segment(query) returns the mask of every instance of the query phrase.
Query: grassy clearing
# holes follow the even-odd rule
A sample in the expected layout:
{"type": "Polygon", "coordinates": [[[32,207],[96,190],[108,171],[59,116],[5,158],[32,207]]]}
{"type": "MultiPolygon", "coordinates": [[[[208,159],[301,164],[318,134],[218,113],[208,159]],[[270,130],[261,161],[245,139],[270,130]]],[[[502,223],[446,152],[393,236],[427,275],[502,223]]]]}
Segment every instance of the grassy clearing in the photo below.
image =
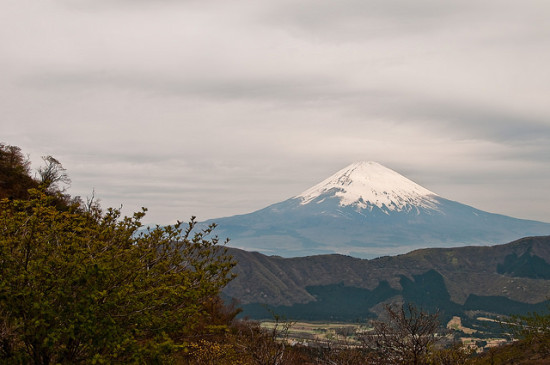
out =
{"type": "MultiPolygon", "coordinates": [[[[345,323],[323,322],[291,322],[287,335],[288,339],[294,342],[306,344],[314,342],[319,343],[333,342],[354,344],[356,343],[355,334],[368,330],[368,328],[364,325],[345,323]]],[[[261,323],[262,328],[272,329],[278,324],[273,321],[266,321],[261,323]]]]}
{"type": "MultiPolygon", "coordinates": [[[[284,323],[289,323],[288,331],[285,336],[292,344],[297,344],[308,345],[317,344],[321,345],[330,343],[348,346],[353,346],[359,344],[355,334],[366,332],[373,329],[365,324],[356,324],[344,322],[322,322],[293,321],[284,323]]],[[[509,341],[498,336],[481,339],[476,336],[480,333],[478,330],[464,326],[460,317],[455,316],[447,323],[446,328],[457,333],[461,333],[458,339],[467,346],[475,348],[479,352],[485,349],[498,346],[509,341]]],[[[261,327],[271,330],[277,325],[279,330],[282,328],[282,323],[273,321],[261,321],[261,327]]]]}

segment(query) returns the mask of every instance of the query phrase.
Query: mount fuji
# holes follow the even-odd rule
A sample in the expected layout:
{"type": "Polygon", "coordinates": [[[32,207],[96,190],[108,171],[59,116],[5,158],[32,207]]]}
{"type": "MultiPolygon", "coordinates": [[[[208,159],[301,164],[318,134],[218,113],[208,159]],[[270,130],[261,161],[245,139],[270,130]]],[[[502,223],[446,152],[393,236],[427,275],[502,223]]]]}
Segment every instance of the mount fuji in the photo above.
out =
{"type": "Polygon", "coordinates": [[[221,237],[230,237],[230,246],[250,251],[258,251],[265,254],[292,257],[337,253],[362,258],[370,258],[388,255],[402,254],[419,248],[498,244],[511,241],[525,236],[550,235],[550,223],[531,221],[485,212],[457,202],[446,199],[406,178],[398,173],[375,162],[359,162],[350,165],[299,195],[251,213],[212,220],[204,223],[217,223],[216,233],[221,237]]]}

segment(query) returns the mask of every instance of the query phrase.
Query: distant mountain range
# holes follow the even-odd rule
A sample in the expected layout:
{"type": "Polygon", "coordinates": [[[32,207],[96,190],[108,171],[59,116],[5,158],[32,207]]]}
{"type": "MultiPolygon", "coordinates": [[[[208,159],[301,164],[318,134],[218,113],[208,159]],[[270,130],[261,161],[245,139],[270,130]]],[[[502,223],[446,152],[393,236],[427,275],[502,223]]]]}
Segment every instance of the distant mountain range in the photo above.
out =
{"type": "Polygon", "coordinates": [[[435,247],[449,247],[469,245],[485,245],[509,242],[522,237],[550,234],[550,223],[531,221],[485,212],[463,204],[443,198],[397,173],[375,162],[359,162],[346,167],[315,186],[292,198],[248,214],[215,219],[204,223],[218,223],[216,233],[221,237],[230,237],[230,246],[250,251],[257,251],[265,254],[292,257],[337,253],[362,258],[369,258],[406,253],[418,248],[435,247]]]}
{"type": "Polygon", "coordinates": [[[439,310],[443,324],[454,316],[459,316],[466,325],[483,332],[488,324],[486,317],[547,310],[550,296],[550,236],[524,238],[504,245],[429,249],[418,250],[402,255],[366,260],[337,254],[292,258],[285,258],[235,249],[229,251],[238,261],[235,271],[239,276],[224,289],[224,296],[239,299],[246,316],[254,318],[271,318],[271,312],[291,319],[331,321],[363,321],[381,313],[384,303],[405,301],[414,303],[428,311],[439,310]]]}

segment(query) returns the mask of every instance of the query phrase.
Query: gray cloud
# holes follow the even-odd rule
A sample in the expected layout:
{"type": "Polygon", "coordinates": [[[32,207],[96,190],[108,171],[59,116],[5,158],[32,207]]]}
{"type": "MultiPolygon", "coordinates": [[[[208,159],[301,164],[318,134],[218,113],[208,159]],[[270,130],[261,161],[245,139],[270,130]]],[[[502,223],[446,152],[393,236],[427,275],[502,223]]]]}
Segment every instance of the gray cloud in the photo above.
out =
{"type": "Polygon", "coordinates": [[[143,205],[150,207],[150,221],[163,223],[195,214],[203,219],[248,212],[295,195],[355,160],[377,160],[444,196],[487,210],[527,218],[550,221],[547,209],[550,153],[550,112],[546,104],[550,89],[550,36],[550,24],[546,21],[550,5],[539,1],[362,1],[280,1],[268,3],[253,1],[96,1],[21,1],[0,4],[0,98],[2,141],[21,146],[37,162],[41,155],[52,154],[63,162],[73,179],[72,193],[86,196],[94,188],[105,205],[124,205],[129,212],[143,205]]]}

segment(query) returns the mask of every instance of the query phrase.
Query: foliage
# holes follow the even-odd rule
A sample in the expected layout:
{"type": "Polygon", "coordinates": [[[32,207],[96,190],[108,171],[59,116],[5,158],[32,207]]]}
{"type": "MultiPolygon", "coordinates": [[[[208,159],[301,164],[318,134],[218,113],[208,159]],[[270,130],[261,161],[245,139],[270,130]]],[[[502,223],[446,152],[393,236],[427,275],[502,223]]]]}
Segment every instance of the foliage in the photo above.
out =
{"type": "Polygon", "coordinates": [[[512,316],[507,324],[507,326],[515,337],[521,341],[522,346],[527,347],[539,357],[545,359],[550,358],[550,306],[549,306],[546,314],[534,312],[527,315],[522,315],[512,316]]]}
{"type": "Polygon", "coordinates": [[[38,177],[33,177],[31,173],[30,162],[28,158],[24,156],[19,147],[0,143],[0,199],[7,198],[11,200],[16,199],[21,199],[25,200],[30,198],[29,191],[32,189],[40,189],[45,193],[54,199],[54,203],[58,209],[67,209],[72,205],[80,203],[79,197],[72,197],[65,193],[65,188],[71,183],[65,169],[59,161],[51,156],[43,156],[44,165],[37,170],[38,177]]]}
{"type": "Polygon", "coordinates": [[[426,359],[427,364],[432,365],[465,365],[469,363],[472,356],[475,352],[473,348],[469,348],[461,343],[457,342],[450,346],[441,348],[431,348],[428,353],[426,359]]]}
{"type": "Polygon", "coordinates": [[[29,200],[0,200],[0,357],[9,362],[32,362],[36,364],[94,362],[145,362],[166,361],[170,355],[186,348],[195,329],[209,330],[207,306],[232,277],[230,271],[235,263],[212,235],[214,225],[193,234],[196,224],[194,217],[184,229],[180,222],[174,226],[142,230],[140,221],[145,214],[145,209],[131,217],[121,217],[120,210],[110,209],[103,213],[95,204],[84,210],[78,203],[60,211],[55,203],[55,198],[40,190],[31,190],[29,200]]]}
{"type": "Polygon", "coordinates": [[[534,353],[532,348],[529,348],[524,341],[516,342],[489,348],[483,353],[478,356],[473,358],[468,364],[475,365],[544,365],[548,364],[547,359],[541,359],[538,355],[534,353]]]}
{"type": "Polygon", "coordinates": [[[21,148],[0,143],[0,198],[23,199],[28,198],[28,189],[34,188],[38,188],[38,182],[33,179],[30,174],[30,161],[21,153],[21,148]]]}

